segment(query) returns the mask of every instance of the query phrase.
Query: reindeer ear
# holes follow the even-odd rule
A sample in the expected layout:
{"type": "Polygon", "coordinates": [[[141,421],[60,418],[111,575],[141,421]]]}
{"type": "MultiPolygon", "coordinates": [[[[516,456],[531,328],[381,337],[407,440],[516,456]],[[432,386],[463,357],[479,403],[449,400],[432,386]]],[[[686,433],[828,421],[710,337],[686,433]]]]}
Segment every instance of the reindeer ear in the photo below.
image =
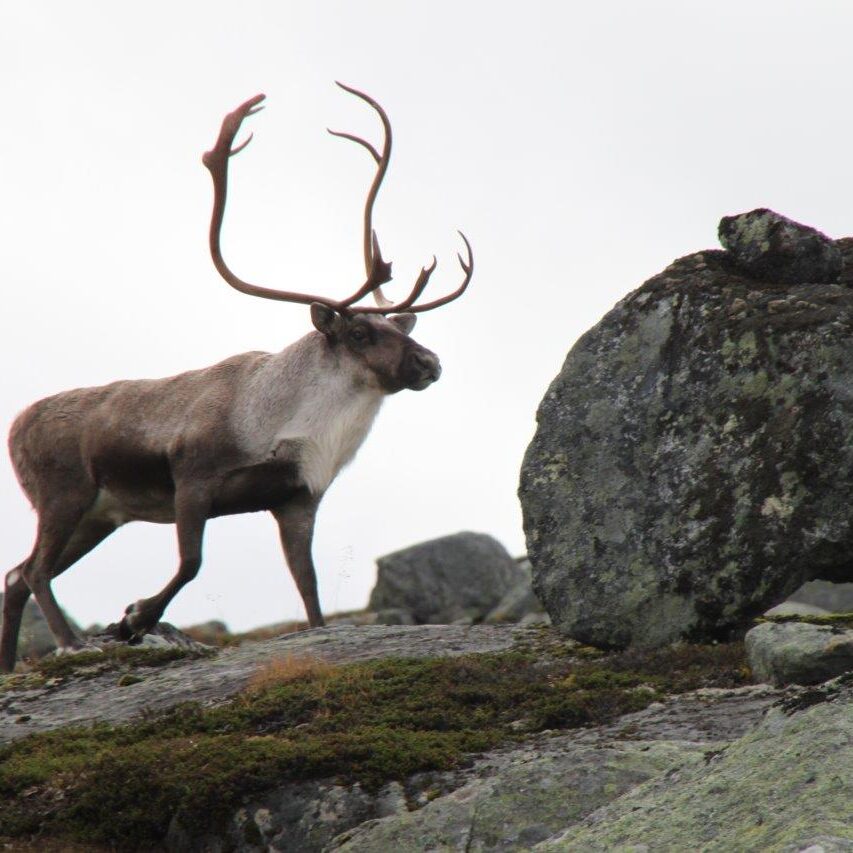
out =
{"type": "Polygon", "coordinates": [[[417,317],[414,313],[402,313],[388,317],[389,321],[395,324],[404,334],[409,335],[416,323],[417,317]]]}
{"type": "Polygon", "coordinates": [[[315,302],[310,305],[310,309],[312,321],[316,329],[325,335],[330,338],[335,338],[341,333],[344,324],[344,320],[335,310],[324,304],[315,302]]]}

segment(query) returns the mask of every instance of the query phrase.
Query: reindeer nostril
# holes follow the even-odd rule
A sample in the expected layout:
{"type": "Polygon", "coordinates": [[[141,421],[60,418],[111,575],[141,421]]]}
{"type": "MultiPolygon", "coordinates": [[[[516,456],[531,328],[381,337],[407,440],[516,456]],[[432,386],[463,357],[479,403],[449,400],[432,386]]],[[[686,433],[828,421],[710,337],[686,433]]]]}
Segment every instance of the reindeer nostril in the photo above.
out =
{"type": "Polygon", "coordinates": [[[416,367],[426,372],[437,375],[440,373],[440,366],[437,357],[428,352],[413,352],[413,361],[416,367]]]}

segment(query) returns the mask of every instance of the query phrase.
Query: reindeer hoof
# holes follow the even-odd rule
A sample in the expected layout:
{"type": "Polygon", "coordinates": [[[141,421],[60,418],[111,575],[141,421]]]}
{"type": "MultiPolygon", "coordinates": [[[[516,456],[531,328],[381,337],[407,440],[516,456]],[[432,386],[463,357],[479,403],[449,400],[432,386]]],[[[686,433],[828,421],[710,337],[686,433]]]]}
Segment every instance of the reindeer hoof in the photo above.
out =
{"type": "Polygon", "coordinates": [[[118,624],[117,630],[118,638],[131,646],[141,644],[146,632],[135,629],[131,624],[125,615],[118,624]]]}
{"type": "Polygon", "coordinates": [[[126,642],[130,645],[137,645],[141,643],[145,635],[150,629],[151,626],[144,624],[140,614],[140,609],[137,603],[129,605],[126,609],[125,613],[118,625],[118,635],[120,639],[126,642]]]}
{"type": "Polygon", "coordinates": [[[126,642],[130,641],[135,637],[135,633],[129,625],[126,616],[119,621],[117,628],[117,634],[119,639],[126,642]]]}

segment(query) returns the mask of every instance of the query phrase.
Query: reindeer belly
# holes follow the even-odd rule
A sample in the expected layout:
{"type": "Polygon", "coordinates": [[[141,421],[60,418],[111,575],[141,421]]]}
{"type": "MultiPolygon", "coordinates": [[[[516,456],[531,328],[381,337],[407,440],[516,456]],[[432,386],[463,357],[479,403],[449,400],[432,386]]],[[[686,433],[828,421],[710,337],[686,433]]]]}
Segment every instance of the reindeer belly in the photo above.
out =
{"type": "Polygon", "coordinates": [[[174,493],[157,490],[134,490],[102,487],[98,492],[96,499],[84,517],[83,521],[105,521],[117,527],[131,521],[145,521],[157,523],[175,523],[174,493]]]}
{"type": "Polygon", "coordinates": [[[174,523],[174,496],[175,486],[169,462],[165,455],[134,447],[129,449],[116,442],[110,444],[103,442],[89,460],[89,472],[99,489],[95,502],[86,515],[94,520],[107,521],[118,526],[129,521],[137,520],[165,523],[174,523]]]}

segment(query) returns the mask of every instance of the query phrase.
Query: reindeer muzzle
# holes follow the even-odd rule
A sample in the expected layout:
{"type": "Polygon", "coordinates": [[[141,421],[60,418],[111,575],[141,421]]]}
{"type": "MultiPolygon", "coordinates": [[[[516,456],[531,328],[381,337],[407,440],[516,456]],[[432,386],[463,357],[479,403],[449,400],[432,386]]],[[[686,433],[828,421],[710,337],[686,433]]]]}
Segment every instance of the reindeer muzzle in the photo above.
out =
{"type": "Polygon", "coordinates": [[[408,387],[413,390],[422,390],[438,380],[441,374],[441,366],[438,357],[428,350],[421,348],[410,352],[408,370],[409,376],[408,387]]]}

